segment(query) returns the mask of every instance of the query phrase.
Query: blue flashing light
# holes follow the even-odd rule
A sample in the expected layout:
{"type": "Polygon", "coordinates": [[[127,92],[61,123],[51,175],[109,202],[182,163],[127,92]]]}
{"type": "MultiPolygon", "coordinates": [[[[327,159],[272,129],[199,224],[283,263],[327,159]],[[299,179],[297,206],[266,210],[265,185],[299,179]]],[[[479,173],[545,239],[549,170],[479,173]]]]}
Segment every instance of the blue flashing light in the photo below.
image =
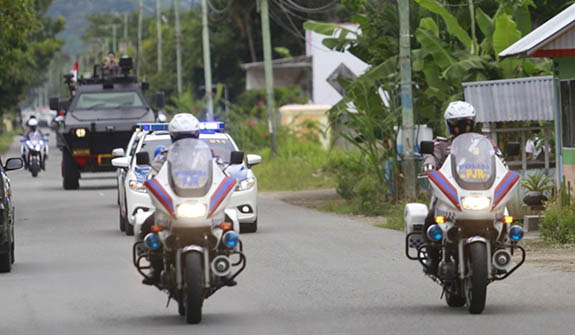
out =
{"type": "Polygon", "coordinates": [[[223,239],[224,243],[227,247],[232,248],[236,246],[239,242],[239,238],[238,234],[234,231],[229,231],[224,234],[223,239]]]}
{"type": "Polygon", "coordinates": [[[169,123],[140,123],[136,125],[138,130],[139,129],[143,131],[157,131],[168,130],[169,123]]]}
{"type": "Polygon", "coordinates": [[[443,236],[443,231],[439,225],[435,224],[429,227],[427,231],[427,235],[430,240],[436,242],[441,240],[443,236]]]}
{"type": "Polygon", "coordinates": [[[160,240],[158,234],[154,233],[150,233],[146,235],[144,239],[144,242],[147,247],[151,249],[156,249],[160,247],[160,240]]]}
{"type": "Polygon", "coordinates": [[[522,227],[515,225],[513,226],[512,226],[509,232],[509,236],[510,238],[513,242],[517,242],[521,240],[523,238],[524,234],[522,227]]]}
{"type": "Polygon", "coordinates": [[[220,132],[224,130],[225,128],[225,123],[223,122],[200,122],[200,131],[203,133],[209,133],[220,132]]]}

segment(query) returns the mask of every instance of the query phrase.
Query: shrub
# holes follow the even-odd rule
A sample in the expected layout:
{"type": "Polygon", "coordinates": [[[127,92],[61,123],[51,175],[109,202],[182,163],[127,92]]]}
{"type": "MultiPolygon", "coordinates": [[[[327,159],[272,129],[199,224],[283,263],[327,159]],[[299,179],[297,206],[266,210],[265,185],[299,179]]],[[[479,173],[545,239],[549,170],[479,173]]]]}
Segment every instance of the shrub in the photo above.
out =
{"type": "Polygon", "coordinates": [[[553,201],[546,209],[543,220],[540,225],[540,235],[546,240],[555,241],[563,244],[568,243],[575,243],[575,208],[570,205],[562,207],[558,201],[553,201]]]}

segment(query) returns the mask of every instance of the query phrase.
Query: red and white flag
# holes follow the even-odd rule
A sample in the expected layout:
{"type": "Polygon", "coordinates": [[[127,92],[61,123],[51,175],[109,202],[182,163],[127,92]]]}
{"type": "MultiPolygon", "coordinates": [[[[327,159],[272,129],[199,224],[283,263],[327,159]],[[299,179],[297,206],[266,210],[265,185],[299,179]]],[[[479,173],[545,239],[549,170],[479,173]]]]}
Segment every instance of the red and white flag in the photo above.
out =
{"type": "Polygon", "coordinates": [[[78,72],[79,66],[77,60],[74,64],[73,69],[72,68],[71,72],[73,75],[74,76],[73,79],[74,82],[77,82],[78,76],[78,72]]]}

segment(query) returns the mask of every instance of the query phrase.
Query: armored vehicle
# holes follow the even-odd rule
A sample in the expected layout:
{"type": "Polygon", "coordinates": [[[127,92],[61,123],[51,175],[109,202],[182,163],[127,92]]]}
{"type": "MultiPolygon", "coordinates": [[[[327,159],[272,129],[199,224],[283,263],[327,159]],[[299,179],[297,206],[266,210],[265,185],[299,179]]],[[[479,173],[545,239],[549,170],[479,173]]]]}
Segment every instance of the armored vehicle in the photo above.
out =
{"type": "MultiPolygon", "coordinates": [[[[62,173],[64,189],[78,189],[81,173],[115,171],[111,163],[113,149],[120,147],[126,147],[137,123],[146,122],[155,122],[158,111],[153,109],[144,96],[144,92],[148,87],[147,83],[142,83],[134,76],[130,74],[133,67],[131,58],[122,56],[117,67],[111,68],[106,68],[96,65],[91,78],[74,81],[71,73],[65,76],[66,82],[69,88],[71,98],[61,103],[58,98],[50,98],[50,108],[66,112],[57,130],[57,144],[62,153],[62,173]]],[[[156,94],[156,108],[163,108],[163,94],[156,94]]]]}

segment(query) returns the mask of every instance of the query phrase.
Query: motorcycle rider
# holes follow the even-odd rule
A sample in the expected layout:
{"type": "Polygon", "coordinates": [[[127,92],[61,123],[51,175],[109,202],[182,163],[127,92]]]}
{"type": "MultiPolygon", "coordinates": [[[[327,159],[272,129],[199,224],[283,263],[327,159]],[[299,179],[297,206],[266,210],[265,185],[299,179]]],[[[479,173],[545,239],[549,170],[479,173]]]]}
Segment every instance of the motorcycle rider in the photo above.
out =
{"type": "MultiPolygon", "coordinates": [[[[464,133],[472,132],[475,128],[476,112],[475,108],[469,103],[464,101],[454,101],[449,104],[444,113],[444,117],[449,133],[452,135],[448,138],[438,137],[434,140],[434,150],[433,154],[425,155],[423,169],[425,173],[441,168],[443,164],[450,152],[452,142],[458,136],[464,133]]],[[[429,249],[428,253],[430,261],[426,269],[427,273],[436,275],[439,262],[439,250],[429,249]]],[[[429,212],[426,218],[423,232],[424,238],[427,239],[427,231],[428,227],[434,224],[436,199],[432,198],[429,212]]],[[[491,141],[498,155],[501,155],[495,142],[491,141]]]]}
{"type": "MultiPolygon", "coordinates": [[[[168,126],[168,131],[172,140],[172,144],[181,139],[188,138],[199,138],[200,130],[200,123],[198,119],[191,114],[187,113],[179,113],[174,116],[168,126]]],[[[142,283],[148,285],[153,285],[160,282],[160,277],[163,266],[162,254],[160,254],[155,257],[150,257],[151,269],[149,276],[143,279],[142,283]]],[[[151,164],[152,169],[148,175],[148,180],[158,173],[166,161],[169,149],[170,148],[153,152],[155,156],[151,164]]],[[[142,238],[150,232],[155,220],[155,216],[151,214],[142,225],[141,230],[141,236],[142,238]]]]}
{"type": "MultiPolygon", "coordinates": [[[[40,136],[44,141],[44,137],[38,126],[38,122],[35,116],[31,116],[27,122],[27,129],[23,139],[27,140],[30,139],[32,134],[36,134],[40,136]]],[[[29,165],[27,154],[26,144],[24,142],[21,147],[21,154],[22,158],[25,163],[25,168],[27,169],[29,165]]],[[[44,162],[47,158],[47,150],[45,145],[42,155],[42,167],[44,167],[44,162]]]]}

